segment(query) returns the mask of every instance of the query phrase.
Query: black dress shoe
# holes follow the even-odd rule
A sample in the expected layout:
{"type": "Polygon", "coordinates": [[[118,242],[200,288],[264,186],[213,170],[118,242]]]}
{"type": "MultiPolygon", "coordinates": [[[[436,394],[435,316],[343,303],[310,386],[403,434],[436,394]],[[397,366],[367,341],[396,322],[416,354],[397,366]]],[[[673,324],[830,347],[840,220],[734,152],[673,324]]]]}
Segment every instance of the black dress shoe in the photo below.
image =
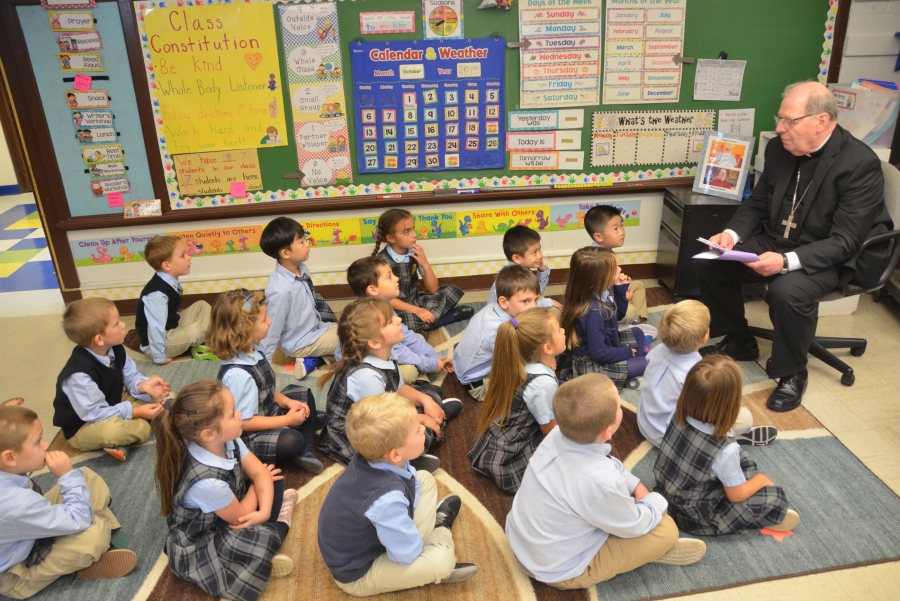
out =
{"type": "Polygon", "coordinates": [[[436,517],[435,528],[444,527],[450,529],[458,514],[461,508],[461,498],[457,495],[450,495],[439,501],[436,511],[436,517]]]}
{"type": "Polygon", "coordinates": [[[767,406],[770,410],[778,412],[787,412],[795,409],[800,406],[803,395],[807,387],[809,374],[802,372],[781,378],[776,388],[767,401],[767,406]]]}
{"type": "Polygon", "coordinates": [[[737,361],[751,361],[759,358],[759,350],[755,338],[750,337],[750,342],[744,343],[737,343],[731,335],[725,337],[718,343],[700,348],[699,353],[704,357],[714,354],[719,354],[726,355],[737,361]]]}

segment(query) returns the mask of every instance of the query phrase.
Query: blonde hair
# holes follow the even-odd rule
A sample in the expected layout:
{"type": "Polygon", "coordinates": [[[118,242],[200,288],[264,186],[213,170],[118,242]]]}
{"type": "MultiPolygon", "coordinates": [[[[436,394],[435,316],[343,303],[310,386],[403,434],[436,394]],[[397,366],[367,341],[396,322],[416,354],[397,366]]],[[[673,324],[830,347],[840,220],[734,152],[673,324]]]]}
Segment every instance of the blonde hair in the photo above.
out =
{"type": "MultiPolygon", "coordinates": [[[[576,348],[580,343],[576,330],[576,322],[589,311],[595,296],[613,283],[617,273],[617,265],[615,253],[610,250],[599,247],[587,247],[576,250],[570,262],[570,268],[561,318],[561,325],[566,331],[567,348],[576,348]]],[[[611,314],[607,315],[607,319],[615,316],[616,306],[604,308],[611,314]]]]}
{"type": "Polygon", "coordinates": [[[610,378],[602,374],[590,373],[566,382],[561,385],[554,396],[553,405],[554,414],[561,432],[568,439],[580,444],[593,444],[602,432],[616,421],[619,399],[616,387],[610,378]]]}
{"type": "Polygon", "coordinates": [[[540,361],[542,346],[551,341],[556,325],[556,318],[547,308],[532,308],[521,313],[515,319],[517,327],[512,320],[502,323],[497,331],[493,355],[488,390],[481,409],[475,436],[481,436],[495,420],[500,427],[505,426],[510,415],[514,396],[527,379],[525,364],[540,361]]]}
{"type": "Polygon", "coordinates": [[[66,309],[63,315],[63,329],[69,340],[83,347],[89,346],[94,337],[105,333],[111,313],[115,308],[114,303],[109,299],[97,297],[78,300],[71,303],[66,309]]]}
{"type": "Polygon", "coordinates": [[[716,354],[704,358],[689,371],[676,407],[674,419],[681,428],[687,428],[686,416],[715,427],[712,437],[722,438],[733,426],[740,410],[743,386],[743,374],[739,365],[728,356],[716,354]]]}
{"type": "Polygon", "coordinates": [[[710,320],[710,313],[708,308],[701,302],[694,300],[683,300],[666,311],[659,323],[658,329],[660,340],[672,351],[679,354],[686,354],[694,352],[699,348],[702,340],[709,330],[710,320]]]}
{"type": "Polygon", "coordinates": [[[251,291],[242,289],[225,292],[219,295],[212,307],[210,321],[206,334],[206,343],[215,355],[222,359],[228,360],[243,352],[247,353],[253,350],[253,334],[256,322],[261,312],[261,308],[267,303],[264,291],[251,291]],[[245,308],[249,304],[249,310],[245,308]]]}
{"type": "Polygon", "coordinates": [[[15,452],[21,451],[33,425],[38,419],[37,414],[30,409],[19,406],[0,406],[0,453],[9,450],[15,452]]]}
{"type": "Polygon", "coordinates": [[[174,251],[178,243],[183,241],[180,237],[167,235],[165,236],[158,236],[147,242],[144,252],[144,257],[147,263],[156,271],[161,271],[163,262],[171,260],[174,251]]]}
{"type": "Polygon", "coordinates": [[[337,332],[342,351],[342,359],[330,365],[330,369],[317,381],[317,387],[322,388],[329,379],[338,375],[352,364],[360,363],[369,353],[368,341],[381,336],[381,328],[388,324],[393,317],[393,311],[387,301],[378,297],[366,297],[358,299],[348,306],[341,314],[338,324],[337,332]]]}
{"type": "Polygon", "coordinates": [[[346,417],[345,428],[350,443],[367,461],[379,461],[391,450],[405,445],[408,436],[411,420],[418,422],[417,413],[412,401],[395,393],[388,392],[364,398],[353,404],[346,417]]]}

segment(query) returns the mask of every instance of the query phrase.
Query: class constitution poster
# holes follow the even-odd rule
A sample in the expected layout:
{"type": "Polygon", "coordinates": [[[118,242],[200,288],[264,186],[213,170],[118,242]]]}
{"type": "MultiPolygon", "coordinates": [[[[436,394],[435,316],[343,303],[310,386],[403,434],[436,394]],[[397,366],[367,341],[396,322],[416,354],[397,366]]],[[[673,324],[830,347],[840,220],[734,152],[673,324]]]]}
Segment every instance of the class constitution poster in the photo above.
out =
{"type": "Polygon", "coordinates": [[[284,107],[280,106],[282,84],[272,6],[267,3],[246,3],[242,4],[148,9],[145,13],[145,26],[168,147],[172,154],[284,146],[287,134],[284,107]]]}

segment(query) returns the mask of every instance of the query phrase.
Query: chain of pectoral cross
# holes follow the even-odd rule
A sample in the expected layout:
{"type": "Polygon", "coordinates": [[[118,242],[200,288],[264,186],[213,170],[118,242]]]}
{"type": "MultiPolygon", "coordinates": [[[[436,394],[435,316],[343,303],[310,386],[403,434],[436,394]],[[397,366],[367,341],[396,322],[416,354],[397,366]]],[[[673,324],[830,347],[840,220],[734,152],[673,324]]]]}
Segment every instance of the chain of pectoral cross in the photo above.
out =
{"type": "Polygon", "coordinates": [[[787,220],[782,220],[782,225],[785,225],[785,230],[783,236],[785,238],[789,238],[791,230],[797,228],[798,224],[792,222],[797,209],[802,202],[811,185],[812,180],[807,186],[799,201],[797,199],[797,192],[799,187],[800,177],[800,167],[798,167],[797,180],[792,200],[792,205],[790,214],[787,220]]]}

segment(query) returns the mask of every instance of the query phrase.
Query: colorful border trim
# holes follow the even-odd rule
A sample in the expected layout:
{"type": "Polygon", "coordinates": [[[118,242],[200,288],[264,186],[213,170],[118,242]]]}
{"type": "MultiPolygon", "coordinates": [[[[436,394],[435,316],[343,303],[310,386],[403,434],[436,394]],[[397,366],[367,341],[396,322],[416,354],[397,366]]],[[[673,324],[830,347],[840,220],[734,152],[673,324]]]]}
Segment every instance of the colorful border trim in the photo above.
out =
{"type": "Polygon", "coordinates": [[[823,84],[826,84],[830,65],[832,52],[834,31],[839,5],[839,0],[829,0],[829,7],[825,24],[824,41],[822,46],[823,50],[819,67],[818,81],[823,84]]]}

